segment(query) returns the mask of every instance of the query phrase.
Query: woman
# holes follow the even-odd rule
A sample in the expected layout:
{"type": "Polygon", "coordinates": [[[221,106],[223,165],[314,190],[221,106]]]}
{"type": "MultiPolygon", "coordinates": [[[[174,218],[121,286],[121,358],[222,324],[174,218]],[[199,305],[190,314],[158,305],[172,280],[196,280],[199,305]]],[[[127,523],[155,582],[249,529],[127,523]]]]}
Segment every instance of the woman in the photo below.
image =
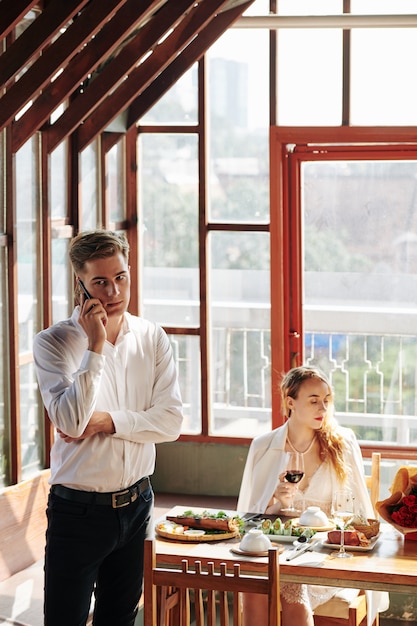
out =
{"type": "MultiPolygon", "coordinates": [[[[353,430],[339,426],[333,416],[333,398],[331,386],[324,374],[314,368],[302,366],[292,369],[284,377],[281,384],[282,408],[287,421],[284,425],[271,432],[255,438],[250,447],[243,476],[237,510],[280,516],[281,510],[289,506],[293,498],[296,507],[302,510],[311,505],[317,505],[330,516],[332,495],[336,489],[350,488],[354,495],[356,512],[372,518],[373,512],[364,477],[361,452],[353,430]],[[297,485],[289,483],[284,480],[286,453],[291,451],[297,451],[303,454],[305,475],[297,485]]],[[[313,615],[314,608],[327,601],[337,592],[337,588],[323,587],[290,583],[282,583],[281,588],[282,626],[314,626],[313,615]]],[[[267,607],[262,596],[248,595],[244,599],[244,623],[249,626],[255,623],[266,623],[267,607]]],[[[386,608],[386,593],[383,606],[386,608]]]]}

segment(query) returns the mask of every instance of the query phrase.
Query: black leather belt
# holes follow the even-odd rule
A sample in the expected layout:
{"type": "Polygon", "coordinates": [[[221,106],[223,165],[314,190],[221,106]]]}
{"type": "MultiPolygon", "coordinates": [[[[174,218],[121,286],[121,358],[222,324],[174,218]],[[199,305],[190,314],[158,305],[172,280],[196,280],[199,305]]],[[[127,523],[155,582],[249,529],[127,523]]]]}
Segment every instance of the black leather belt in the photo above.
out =
{"type": "Polygon", "coordinates": [[[135,484],[124,490],[111,493],[95,492],[83,491],[69,488],[62,485],[52,485],[51,489],[51,493],[70,501],[86,504],[91,504],[112,506],[112,508],[119,508],[127,506],[134,502],[140,495],[150,487],[150,481],[149,477],[144,477],[135,484]]]}

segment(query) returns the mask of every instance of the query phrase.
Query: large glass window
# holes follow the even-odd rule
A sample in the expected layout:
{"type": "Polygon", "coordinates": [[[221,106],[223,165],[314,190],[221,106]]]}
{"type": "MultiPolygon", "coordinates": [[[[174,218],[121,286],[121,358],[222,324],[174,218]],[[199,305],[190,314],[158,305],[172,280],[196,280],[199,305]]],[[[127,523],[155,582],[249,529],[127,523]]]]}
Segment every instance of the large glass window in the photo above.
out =
{"type": "Polygon", "coordinates": [[[19,173],[19,183],[16,187],[16,232],[19,340],[20,412],[20,424],[22,467],[22,477],[27,478],[42,468],[43,452],[43,410],[37,402],[37,384],[33,365],[32,346],[34,334],[40,329],[39,302],[40,248],[39,243],[40,223],[38,217],[40,212],[38,188],[37,184],[39,177],[39,139],[36,135],[16,153],[16,169],[19,173]]]}
{"type": "Polygon", "coordinates": [[[199,326],[199,309],[198,192],[198,148],[197,135],[171,134],[141,135],[139,160],[142,164],[139,187],[142,207],[141,230],[142,234],[143,284],[143,314],[161,324],[172,326],[199,326]]]}
{"type": "MultiPolygon", "coordinates": [[[[285,326],[293,301],[283,299],[281,319],[270,315],[276,304],[276,270],[282,279],[289,256],[303,266],[294,283],[304,316],[305,358],[331,373],[337,392],[338,410],[365,442],[416,446],[417,341],[413,326],[417,264],[414,215],[416,157],[353,159],[332,159],[317,155],[306,164],[286,199],[291,204],[302,186],[304,240],[300,243],[286,221],[276,218],[285,202],[270,205],[271,190],[282,183],[288,163],[281,161],[282,169],[270,176],[270,123],[278,123],[280,132],[309,127],[315,133],[364,130],[363,126],[401,126],[403,146],[415,139],[410,127],[416,126],[417,96],[412,64],[416,54],[416,29],[384,27],[350,28],[330,27],[243,27],[238,20],[183,75],[146,113],[138,125],[137,178],[133,166],[134,134],[108,128],[79,153],[67,157],[78,142],[63,140],[51,154],[44,154],[62,109],[81,102],[82,94],[57,107],[39,133],[13,153],[13,125],[2,133],[0,160],[0,293],[2,314],[0,329],[0,485],[9,482],[12,475],[26,477],[43,465],[43,410],[37,394],[31,353],[33,336],[44,324],[68,317],[71,309],[72,274],[68,263],[68,242],[75,231],[101,227],[124,228],[133,243],[131,259],[139,312],[167,328],[177,364],[185,410],[183,434],[202,440],[249,438],[270,428],[280,418],[275,383],[281,370],[272,371],[276,353],[288,368],[299,356],[296,332],[285,326]],[[8,334],[15,318],[18,326],[17,355],[8,334]],[[40,308],[50,285],[52,308],[40,308]],[[272,266],[274,255],[283,265],[272,266]],[[20,378],[13,389],[14,371],[20,378]],[[14,439],[22,450],[11,449],[14,439]]],[[[349,4],[352,14],[417,14],[416,0],[255,0],[245,16],[340,16],[349,4]]],[[[16,37],[34,18],[30,12],[16,31],[16,37]]]]}
{"type": "Polygon", "coordinates": [[[107,153],[106,164],[106,202],[109,209],[109,218],[111,224],[122,222],[125,218],[126,211],[125,202],[125,186],[124,182],[125,178],[124,145],[124,141],[121,140],[111,148],[111,150],[107,153]]]}
{"type": "MultiPolygon", "coordinates": [[[[298,28],[289,28],[278,31],[278,86],[277,99],[278,124],[286,126],[341,125],[342,116],[342,29],[298,28]]],[[[342,12],[342,0],[279,0],[279,15],[335,15],[342,12]]]]}
{"type": "Polygon", "coordinates": [[[73,233],[72,228],[67,225],[68,207],[67,197],[68,193],[68,183],[67,142],[63,141],[49,156],[50,168],[50,175],[49,179],[50,191],[50,202],[49,213],[52,225],[51,240],[51,257],[52,263],[51,274],[52,296],[52,319],[54,323],[66,318],[69,313],[70,300],[69,296],[71,279],[67,253],[68,249],[68,242],[73,233]]]}
{"type": "MultiPolygon", "coordinates": [[[[142,212],[141,226],[142,292],[142,314],[164,326],[199,329],[200,323],[199,237],[198,178],[198,143],[196,134],[142,134],[139,144],[139,162],[143,164],[139,184],[142,212]]],[[[188,434],[201,432],[201,368],[200,341],[198,336],[173,335],[171,338],[179,374],[184,407],[185,422],[183,431],[188,434]]]]}
{"type": "Polygon", "coordinates": [[[208,176],[210,221],[221,222],[269,222],[269,184],[268,175],[269,163],[268,138],[269,116],[269,81],[268,30],[261,29],[254,31],[230,30],[211,47],[207,55],[209,72],[208,88],[209,134],[210,142],[208,176]]]}
{"type": "Polygon", "coordinates": [[[319,366],[331,376],[336,393],[336,408],[341,421],[355,430],[360,440],[415,446],[417,442],[417,337],[415,319],[417,308],[417,214],[415,205],[417,162],[413,159],[402,161],[389,160],[389,153],[386,160],[344,160],[305,162],[302,167],[304,239],[304,309],[306,361],[319,366]]]}
{"type": "Polygon", "coordinates": [[[0,335],[0,352],[1,356],[0,363],[0,488],[8,483],[10,471],[10,423],[9,419],[10,411],[8,389],[9,391],[10,383],[8,374],[9,370],[7,366],[9,354],[7,337],[8,327],[8,313],[6,283],[5,278],[7,263],[6,247],[0,247],[0,300],[1,312],[0,335]]]}
{"type": "MultiPolygon", "coordinates": [[[[9,386],[7,362],[8,363],[7,337],[8,321],[7,288],[6,276],[7,274],[7,260],[6,245],[0,246],[0,308],[1,312],[0,333],[0,352],[1,356],[0,361],[0,487],[6,484],[10,454],[9,424],[8,393],[9,386]]],[[[0,233],[5,233],[6,227],[5,179],[6,173],[6,131],[0,133],[0,233]]]]}
{"type": "Polygon", "coordinates": [[[212,264],[209,284],[210,302],[211,372],[212,422],[211,431],[213,435],[252,437],[271,428],[271,401],[270,332],[269,235],[264,233],[247,233],[217,232],[211,234],[210,256],[212,264]]]}
{"type": "Polygon", "coordinates": [[[231,30],[224,34],[208,52],[205,62],[208,80],[204,91],[208,133],[206,137],[197,125],[194,134],[185,128],[190,121],[198,123],[196,89],[199,77],[197,65],[193,68],[179,90],[180,82],[141,120],[142,130],[139,143],[141,227],[142,291],[142,314],[166,326],[178,329],[171,337],[178,365],[186,416],[183,433],[250,437],[269,428],[271,421],[269,285],[269,156],[268,139],[269,117],[269,32],[263,29],[251,31],[231,30]],[[164,125],[160,132],[147,133],[146,124],[164,125]],[[182,122],[185,132],[170,133],[170,127],[182,122]],[[208,147],[203,156],[199,150],[198,137],[208,147]],[[201,360],[204,368],[211,375],[201,377],[201,360]]]}
{"type": "Polygon", "coordinates": [[[86,148],[80,155],[81,196],[82,216],[82,229],[87,230],[93,229],[102,224],[99,218],[100,195],[99,186],[98,146],[98,142],[96,140],[86,148]]]}
{"type": "Polygon", "coordinates": [[[417,53],[417,29],[357,29],[352,32],[352,66],[351,123],[357,125],[417,125],[417,86],[413,78],[413,61],[417,53]]]}
{"type": "Polygon", "coordinates": [[[141,123],[146,124],[156,124],[160,125],[167,124],[174,124],[189,125],[196,124],[198,119],[198,112],[197,103],[198,99],[197,82],[197,65],[193,65],[175,84],[142,118],[141,123]]]}

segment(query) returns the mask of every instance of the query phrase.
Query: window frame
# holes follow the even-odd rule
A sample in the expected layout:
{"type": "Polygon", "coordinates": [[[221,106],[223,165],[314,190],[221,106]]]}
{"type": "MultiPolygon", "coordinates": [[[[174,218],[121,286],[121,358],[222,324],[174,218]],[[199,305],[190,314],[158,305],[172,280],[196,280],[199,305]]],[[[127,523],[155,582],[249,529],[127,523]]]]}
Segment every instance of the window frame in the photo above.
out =
{"type": "MultiPolygon", "coordinates": [[[[415,134],[412,128],[400,127],[331,127],[327,128],[271,127],[271,134],[271,280],[275,287],[271,292],[272,371],[284,371],[303,363],[302,256],[301,201],[300,193],[299,166],[302,161],[314,159],[313,152],[323,146],[327,148],[332,145],[339,152],[355,154],[355,159],[367,159],[372,150],[378,154],[378,146],[385,146],[396,151],[397,158],[415,158],[417,154],[417,144],[409,143],[415,134]],[[369,152],[362,149],[366,144],[369,152]],[[287,153],[291,149],[291,159],[287,153]],[[279,241],[283,242],[282,246],[277,245],[279,241]]],[[[417,459],[417,452],[413,446],[376,446],[360,442],[365,456],[370,456],[371,451],[380,451],[386,458],[413,460],[417,459]]],[[[283,423],[278,385],[273,386],[273,427],[277,427],[283,423]]]]}

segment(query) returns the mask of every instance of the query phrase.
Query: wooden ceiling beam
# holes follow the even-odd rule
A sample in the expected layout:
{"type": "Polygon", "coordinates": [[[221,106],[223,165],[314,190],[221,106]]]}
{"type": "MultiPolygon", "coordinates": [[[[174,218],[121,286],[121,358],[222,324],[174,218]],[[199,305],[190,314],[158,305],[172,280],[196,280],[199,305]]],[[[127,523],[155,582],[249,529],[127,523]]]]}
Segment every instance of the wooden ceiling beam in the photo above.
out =
{"type": "Polygon", "coordinates": [[[159,0],[151,2],[143,0],[127,0],[126,4],[120,8],[112,20],[108,21],[100,31],[78,54],[58,77],[44,89],[26,113],[13,124],[12,143],[12,151],[16,152],[29,138],[33,133],[40,129],[49,118],[51,113],[75,91],[86,77],[98,67],[100,63],[110,56],[126,37],[129,32],[134,29],[147,14],[151,10],[158,5],[159,0]]]}
{"type": "Polygon", "coordinates": [[[81,10],[88,0],[66,0],[65,3],[52,2],[45,9],[33,22],[14,42],[0,57],[0,85],[6,85],[23,67],[28,66],[37,53],[48,45],[59,30],[70,21],[77,12],[81,10]]]}
{"type": "Polygon", "coordinates": [[[92,80],[82,94],[78,95],[64,113],[46,131],[48,152],[52,151],[61,141],[75,130],[93,111],[96,115],[99,108],[108,95],[119,83],[123,82],[142,57],[147,54],[170,29],[174,27],[187,11],[195,4],[195,0],[176,0],[176,2],[166,2],[156,15],[151,17],[134,38],[129,41],[115,58],[111,59],[107,65],[92,80]]]}
{"type": "Polygon", "coordinates": [[[139,121],[145,114],[177,81],[207,50],[241,15],[252,4],[253,0],[249,0],[237,6],[222,12],[215,17],[199,34],[175,59],[158,77],[158,80],[153,81],[132,103],[129,108],[128,123],[128,129],[139,121]]]}
{"type": "Polygon", "coordinates": [[[25,16],[37,2],[37,0],[1,0],[1,9],[0,32],[0,39],[5,38],[25,16]]]}
{"type": "Polygon", "coordinates": [[[42,55],[0,99],[0,130],[10,123],[18,112],[47,85],[60,69],[65,67],[69,62],[88,40],[97,33],[107,20],[111,18],[120,6],[124,4],[127,0],[100,0],[100,2],[90,2],[79,16],[66,30],[61,36],[52,43],[42,55]]]}
{"type": "Polygon", "coordinates": [[[113,93],[109,95],[97,111],[90,115],[79,129],[79,144],[82,151],[99,133],[103,131],[120,112],[126,109],[140,91],[144,90],[179,53],[190,42],[221,7],[227,4],[230,0],[210,0],[210,2],[203,2],[193,8],[176,27],[174,31],[156,47],[151,55],[141,64],[132,71],[126,79],[113,93]]]}

